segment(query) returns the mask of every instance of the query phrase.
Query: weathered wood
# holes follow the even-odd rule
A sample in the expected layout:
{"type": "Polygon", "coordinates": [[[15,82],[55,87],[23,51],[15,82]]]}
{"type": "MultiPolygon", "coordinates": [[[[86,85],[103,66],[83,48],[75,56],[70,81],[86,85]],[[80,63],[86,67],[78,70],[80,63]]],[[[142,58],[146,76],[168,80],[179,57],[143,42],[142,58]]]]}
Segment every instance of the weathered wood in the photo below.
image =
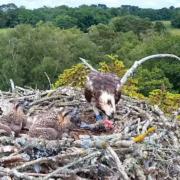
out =
{"type": "MultiPolygon", "coordinates": [[[[61,179],[72,178],[83,178],[96,179],[99,177],[105,178],[126,179],[138,179],[142,180],[150,178],[155,178],[159,180],[167,177],[177,179],[180,173],[179,169],[180,165],[179,157],[180,141],[180,124],[176,119],[178,112],[168,117],[160,110],[158,106],[152,106],[144,101],[135,100],[123,95],[121,100],[117,106],[117,114],[115,117],[114,128],[114,132],[94,132],[77,128],[63,134],[61,139],[55,140],[48,140],[37,138],[31,138],[28,134],[28,129],[22,129],[18,137],[0,135],[0,178],[7,176],[17,179],[30,179],[57,178],[61,179]],[[133,138],[144,134],[143,140],[135,142],[133,138]],[[156,127],[155,132],[147,133],[150,127],[156,127]]],[[[15,93],[3,93],[0,99],[0,107],[8,112],[11,111],[12,103],[25,100],[30,103],[26,106],[26,113],[29,121],[33,121],[36,116],[48,111],[55,110],[59,110],[59,107],[78,108],[81,120],[87,123],[91,123],[95,122],[93,111],[89,105],[85,101],[81,91],[69,87],[51,91],[43,91],[21,88],[17,87],[15,93]]]]}

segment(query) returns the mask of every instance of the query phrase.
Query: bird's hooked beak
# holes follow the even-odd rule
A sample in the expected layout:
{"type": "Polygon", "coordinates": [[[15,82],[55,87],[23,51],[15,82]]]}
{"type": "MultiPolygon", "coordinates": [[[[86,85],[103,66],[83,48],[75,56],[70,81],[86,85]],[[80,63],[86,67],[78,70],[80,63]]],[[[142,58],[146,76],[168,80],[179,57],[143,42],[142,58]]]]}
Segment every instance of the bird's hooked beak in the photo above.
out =
{"type": "Polygon", "coordinates": [[[109,120],[115,119],[114,118],[114,111],[109,117],[108,115],[109,120]]]}
{"type": "Polygon", "coordinates": [[[101,115],[103,120],[104,119],[113,120],[114,118],[114,111],[111,115],[107,115],[105,111],[101,109],[98,108],[98,109],[100,113],[100,117],[101,115]]]}

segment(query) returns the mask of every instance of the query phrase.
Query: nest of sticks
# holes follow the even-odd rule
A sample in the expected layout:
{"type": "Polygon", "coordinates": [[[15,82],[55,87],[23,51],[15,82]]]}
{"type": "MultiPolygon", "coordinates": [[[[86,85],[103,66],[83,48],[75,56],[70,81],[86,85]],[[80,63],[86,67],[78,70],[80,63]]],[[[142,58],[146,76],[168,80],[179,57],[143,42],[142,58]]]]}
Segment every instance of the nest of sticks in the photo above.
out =
{"type": "MultiPolygon", "coordinates": [[[[162,111],[156,106],[150,106],[147,102],[136,100],[123,96],[117,106],[117,112],[114,121],[114,132],[92,132],[88,130],[75,129],[68,133],[64,133],[60,139],[54,140],[49,140],[38,138],[33,138],[28,135],[28,131],[22,131],[17,137],[0,134],[0,179],[92,179],[103,179],[142,180],[165,179],[172,180],[180,178],[180,123],[176,118],[179,112],[175,112],[171,117],[166,117],[162,111]]],[[[10,111],[12,103],[24,100],[29,102],[26,114],[29,118],[40,114],[48,110],[64,107],[78,108],[81,118],[86,122],[93,122],[94,116],[91,106],[86,101],[81,90],[68,87],[55,90],[42,91],[30,89],[25,89],[17,86],[14,92],[0,92],[0,116],[10,111]]]]}

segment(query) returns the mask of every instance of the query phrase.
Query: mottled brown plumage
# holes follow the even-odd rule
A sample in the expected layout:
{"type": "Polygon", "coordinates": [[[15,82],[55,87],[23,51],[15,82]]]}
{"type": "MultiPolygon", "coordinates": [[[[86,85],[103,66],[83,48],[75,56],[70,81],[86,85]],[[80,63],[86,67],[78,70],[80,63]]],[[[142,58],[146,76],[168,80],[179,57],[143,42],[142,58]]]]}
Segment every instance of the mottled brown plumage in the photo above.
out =
{"type": "Polygon", "coordinates": [[[24,127],[26,123],[26,119],[27,119],[25,114],[24,114],[22,105],[20,104],[15,104],[11,112],[6,115],[3,115],[0,119],[0,129],[4,131],[9,135],[14,133],[16,137],[17,135],[18,137],[18,135],[22,129],[24,127]]]}
{"type": "Polygon", "coordinates": [[[66,132],[68,133],[71,129],[76,128],[80,125],[80,119],[78,118],[76,110],[70,110],[64,109],[62,110],[58,110],[60,111],[54,110],[50,111],[40,114],[34,118],[33,123],[30,128],[29,131],[29,135],[32,137],[37,137],[50,140],[60,139],[63,133],[66,132]]]}
{"type": "Polygon", "coordinates": [[[114,99],[115,104],[117,104],[121,96],[121,92],[119,91],[120,81],[119,77],[117,75],[110,73],[104,73],[93,71],[88,75],[87,81],[85,87],[85,97],[87,101],[96,107],[101,110],[102,108],[100,102],[100,97],[102,94],[102,92],[106,92],[108,94],[112,95],[114,99]]]}

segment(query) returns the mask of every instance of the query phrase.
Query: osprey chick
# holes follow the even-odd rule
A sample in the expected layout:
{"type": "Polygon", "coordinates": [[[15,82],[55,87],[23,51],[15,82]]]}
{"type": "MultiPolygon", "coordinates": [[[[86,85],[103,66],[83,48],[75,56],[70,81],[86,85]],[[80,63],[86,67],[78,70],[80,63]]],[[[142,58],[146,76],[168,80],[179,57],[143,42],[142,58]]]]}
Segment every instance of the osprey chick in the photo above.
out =
{"type": "Polygon", "coordinates": [[[18,135],[22,129],[25,125],[26,123],[26,119],[27,119],[25,114],[24,113],[24,106],[23,108],[24,104],[22,102],[18,102],[20,103],[15,104],[11,112],[6,115],[3,115],[0,119],[0,129],[4,131],[8,134],[9,134],[9,135],[14,133],[16,137],[17,135],[18,137],[18,135]]]}
{"type": "Polygon", "coordinates": [[[68,133],[71,129],[79,127],[81,122],[80,123],[80,119],[78,115],[78,111],[76,108],[72,109],[63,109],[65,108],[58,110],[53,110],[45,112],[40,114],[35,117],[31,126],[29,130],[29,135],[32,137],[37,137],[45,139],[52,140],[60,139],[63,133],[66,132],[68,133]]]}

